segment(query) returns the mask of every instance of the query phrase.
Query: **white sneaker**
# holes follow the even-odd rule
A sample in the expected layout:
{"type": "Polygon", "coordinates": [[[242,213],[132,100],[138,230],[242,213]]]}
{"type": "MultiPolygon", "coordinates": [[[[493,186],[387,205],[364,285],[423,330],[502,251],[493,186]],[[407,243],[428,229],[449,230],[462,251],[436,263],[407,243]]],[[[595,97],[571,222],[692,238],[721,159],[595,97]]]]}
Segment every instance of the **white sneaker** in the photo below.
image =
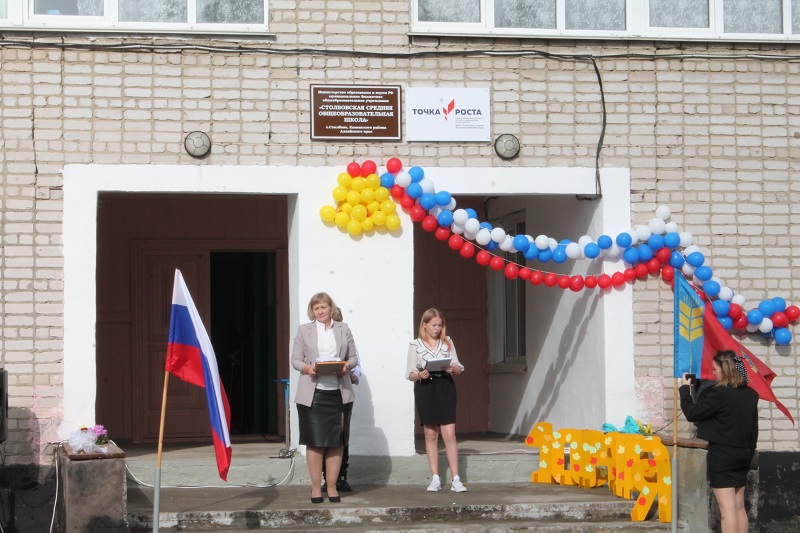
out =
{"type": "Polygon", "coordinates": [[[429,492],[436,492],[441,490],[441,481],[439,476],[435,474],[432,478],[432,480],[428,486],[426,490],[429,492]]]}
{"type": "Polygon", "coordinates": [[[456,492],[467,492],[467,488],[461,481],[459,476],[455,476],[452,481],[451,486],[451,491],[456,492]]]}

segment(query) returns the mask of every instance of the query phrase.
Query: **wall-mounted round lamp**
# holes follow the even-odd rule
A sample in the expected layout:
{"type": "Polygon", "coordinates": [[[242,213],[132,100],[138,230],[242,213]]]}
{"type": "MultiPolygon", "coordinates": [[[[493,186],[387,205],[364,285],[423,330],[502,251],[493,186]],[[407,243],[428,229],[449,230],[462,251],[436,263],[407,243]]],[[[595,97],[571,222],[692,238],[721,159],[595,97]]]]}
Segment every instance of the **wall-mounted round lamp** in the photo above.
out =
{"type": "Polygon", "coordinates": [[[186,136],[184,142],[184,146],[188,154],[196,158],[201,158],[205,156],[210,152],[211,146],[211,141],[209,137],[206,133],[198,131],[193,131],[186,136]]]}
{"type": "Polygon", "coordinates": [[[514,135],[508,134],[502,134],[496,138],[494,145],[495,153],[501,158],[505,160],[509,160],[518,156],[520,149],[520,144],[518,139],[514,135]]]}

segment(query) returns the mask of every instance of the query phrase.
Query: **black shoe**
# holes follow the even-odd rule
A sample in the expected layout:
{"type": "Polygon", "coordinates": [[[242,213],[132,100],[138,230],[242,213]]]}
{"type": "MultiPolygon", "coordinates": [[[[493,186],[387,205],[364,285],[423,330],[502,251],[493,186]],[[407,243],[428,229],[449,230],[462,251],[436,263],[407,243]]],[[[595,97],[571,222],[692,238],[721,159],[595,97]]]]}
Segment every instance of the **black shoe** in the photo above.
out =
{"type": "Polygon", "coordinates": [[[338,496],[329,496],[329,501],[332,503],[339,503],[341,502],[341,498],[338,496]]]}
{"type": "Polygon", "coordinates": [[[352,488],[350,484],[344,479],[337,481],[337,490],[341,492],[352,492],[352,488]]]}
{"type": "Polygon", "coordinates": [[[311,497],[311,502],[312,504],[316,504],[323,503],[324,500],[322,496],[318,497],[311,497]]]}

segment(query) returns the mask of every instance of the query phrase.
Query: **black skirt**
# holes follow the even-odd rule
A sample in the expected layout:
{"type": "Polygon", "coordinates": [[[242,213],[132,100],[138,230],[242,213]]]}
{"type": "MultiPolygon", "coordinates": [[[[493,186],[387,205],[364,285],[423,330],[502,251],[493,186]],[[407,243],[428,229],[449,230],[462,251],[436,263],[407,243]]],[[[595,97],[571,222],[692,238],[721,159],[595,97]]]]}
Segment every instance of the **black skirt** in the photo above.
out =
{"type": "Polygon", "coordinates": [[[709,443],[707,453],[707,474],[711,488],[736,488],[745,486],[747,475],[754,453],[749,448],[735,447],[713,443],[709,443]]]}
{"type": "Polygon", "coordinates": [[[343,445],[343,418],[344,408],[340,390],[326,390],[316,389],[311,408],[297,403],[299,431],[299,444],[315,447],[335,448],[343,445]]]}
{"type": "Polygon", "coordinates": [[[456,420],[456,387],[452,376],[446,372],[431,373],[431,378],[415,382],[414,391],[416,408],[422,425],[426,426],[454,424],[456,420]]]}

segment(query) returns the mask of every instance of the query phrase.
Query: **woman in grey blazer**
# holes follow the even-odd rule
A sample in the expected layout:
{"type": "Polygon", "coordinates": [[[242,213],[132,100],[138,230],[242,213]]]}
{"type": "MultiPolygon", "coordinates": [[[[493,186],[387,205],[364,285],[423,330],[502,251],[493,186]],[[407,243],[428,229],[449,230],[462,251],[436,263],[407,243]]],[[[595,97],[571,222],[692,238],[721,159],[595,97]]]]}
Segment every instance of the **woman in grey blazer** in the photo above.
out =
{"type": "Polygon", "coordinates": [[[349,373],[358,363],[356,348],[350,329],[345,323],[332,321],[332,316],[337,307],[327,293],[316,293],[310,300],[308,306],[308,317],[313,322],[299,326],[294,342],[292,357],[292,367],[300,372],[295,399],[298,413],[299,429],[299,444],[307,446],[306,455],[312,486],[311,503],[323,503],[321,487],[323,460],[327,471],[326,481],[329,500],[335,503],[340,501],[336,485],[342,460],[345,405],[353,402],[354,395],[349,373]],[[335,360],[345,361],[344,368],[334,375],[318,375],[315,364],[318,360],[330,361],[335,360]]]}

